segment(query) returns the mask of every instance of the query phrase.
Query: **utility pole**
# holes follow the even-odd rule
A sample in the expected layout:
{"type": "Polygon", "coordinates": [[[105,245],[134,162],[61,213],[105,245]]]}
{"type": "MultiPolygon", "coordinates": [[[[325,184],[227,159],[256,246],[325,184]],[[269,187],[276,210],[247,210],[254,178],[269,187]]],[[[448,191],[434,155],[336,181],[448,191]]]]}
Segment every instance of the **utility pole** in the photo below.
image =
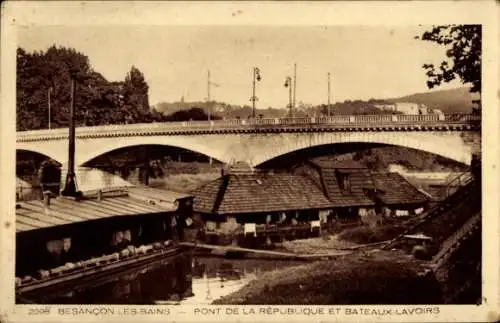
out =
{"type": "Polygon", "coordinates": [[[69,136],[69,144],[68,163],[68,167],[64,189],[61,191],[61,195],[68,196],[76,197],[78,192],[77,191],[75,169],[74,163],[75,155],[75,97],[76,93],[75,84],[75,75],[71,75],[71,98],[70,113],[69,136]]]}
{"type": "Polygon", "coordinates": [[[207,79],[207,94],[208,112],[208,121],[210,121],[211,117],[211,106],[210,99],[211,101],[210,92],[210,88],[211,84],[210,77],[210,70],[208,70],[207,79]]]}
{"type": "Polygon", "coordinates": [[[294,71],[293,88],[293,109],[295,109],[296,105],[296,77],[297,65],[298,64],[294,63],[294,71]]]}
{"type": "Polygon", "coordinates": [[[254,67],[253,69],[253,73],[252,92],[252,96],[250,100],[252,101],[252,118],[255,119],[255,115],[256,111],[255,104],[256,100],[258,100],[255,93],[256,91],[256,81],[261,81],[260,70],[258,67],[254,67]]]}
{"type": "MultiPolygon", "coordinates": [[[[211,112],[212,108],[210,90],[211,85],[210,74],[210,70],[208,70],[207,77],[207,94],[208,112],[208,121],[212,120],[211,119],[211,112]]],[[[212,162],[212,157],[209,157],[209,164],[211,167],[213,160],[212,162]]]]}
{"type": "Polygon", "coordinates": [[[327,115],[329,116],[331,115],[330,108],[331,100],[330,102],[331,97],[330,99],[331,91],[330,89],[331,83],[330,79],[331,75],[329,71],[328,74],[328,96],[327,111],[327,115]]]}
{"type": "Polygon", "coordinates": [[[52,87],[49,87],[48,90],[47,94],[48,98],[48,128],[50,131],[51,127],[51,97],[52,87]]]}

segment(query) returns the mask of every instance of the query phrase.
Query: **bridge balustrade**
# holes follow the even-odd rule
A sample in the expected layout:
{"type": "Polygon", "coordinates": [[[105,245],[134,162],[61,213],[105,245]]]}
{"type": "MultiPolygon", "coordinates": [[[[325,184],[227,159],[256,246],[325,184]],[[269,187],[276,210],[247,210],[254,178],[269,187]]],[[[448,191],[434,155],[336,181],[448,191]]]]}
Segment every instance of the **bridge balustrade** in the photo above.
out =
{"type": "Polygon", "coordinates": [[[264,118],[260,119],[252,119],[248,120],[248,124],[251,125],[279,125],[280,119],[276,118],[264,118]]]}
{"type": "Polygon", "coordinates": [[[351,118],[351,123],[363,123],[363,124],[367,123],[371,123],[375,124],[393,122],[394,120],[393,115],[355,115],[353,121],[351,118]]]}
{"type": "MultiPolygon", "coordinates": [[[[77,136],[88,135],[96,136],[107,134],[111,134],[116,135],[134,133],[150,133],[170,131],[213,129],[231,129],[246,128],[259,125],[273,127],[287,126],[314,125],[364,125],[401,124],[405,125],[412,124],[425,123],[436,124],[481,122],[481,115],[465,114],[457,114],[441,115],[437,114],[419,115],[406,115],[402,114],[394,115],[340,115],[324,117],[276,118],[248,119],[236,119],[172,122],[114,125],[109,125],[86,127],[80,127],[76,129],[77,136]]],[[[51,129],[17,132],[17,140],[30,140],[31,138],[56,137],[64,137],[68,135],[68,128],[51,129]]]]}
{"type": "Polygon", "coordinates": [[[418,115],[408,115],[400,114],[402,115],[397,115],[397,117],[398,121],[403,123],[420,122],[435,122],[439,121],[439,116],[438,114],[418,115]]]}
{"type": "Polygon", "coordinates": [[[287,125],[306,124],[311,124],[311,118],[307,118],[301,117],[303,118],[284,118],[280,119],[280,124],[283,125],[287,125]]]}
{"type": "Polygon", "coordinates": [[[318,124],[345,124],[350,122],[350,116],[346,115],[338,115],[340,116],[320,117],[316,117],[315,119],[315,123],[318,124]]]}
{"type": "Polygon", "coordinates": [[[241,125],[241,119],[225,119],[223,120],[215,120],[214,122],[214,126],[228,126],[241,125]]]}

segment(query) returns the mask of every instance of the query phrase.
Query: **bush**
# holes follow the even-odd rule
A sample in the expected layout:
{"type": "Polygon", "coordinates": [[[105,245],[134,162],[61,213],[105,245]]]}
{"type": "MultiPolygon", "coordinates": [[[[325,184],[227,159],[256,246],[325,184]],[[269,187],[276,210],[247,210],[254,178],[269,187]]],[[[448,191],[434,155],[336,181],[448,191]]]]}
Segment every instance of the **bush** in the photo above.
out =
{"type": "Polygon", "coordinates": [[[368,226],[358,226],[353,228],[349,228],[345,230],[339,234],[339,239],[361,244],[371,243],[376,242],[375,239],[373,230],[368,226]]]}
{"type": "Polygon", "coordinates": [[[380,242],[393,239],[398,235],[402,233],[406,229],[402,226],[396,225],[384,225],[372,228],[368,226],[358,226],[353,228],[349,228],[345,230],[339,234],[339,239],[359,244],[364,244],[380,242]]]}

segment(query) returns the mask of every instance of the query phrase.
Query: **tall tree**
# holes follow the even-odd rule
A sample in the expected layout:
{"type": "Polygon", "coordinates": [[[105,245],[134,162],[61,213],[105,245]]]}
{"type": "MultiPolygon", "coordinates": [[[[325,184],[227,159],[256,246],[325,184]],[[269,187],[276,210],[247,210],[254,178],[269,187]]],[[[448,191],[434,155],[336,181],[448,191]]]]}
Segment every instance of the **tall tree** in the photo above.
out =
{"type": "Polygon", "coordinates": [[[74,49],[52,46],[45,52],[38,52],[28,53],[20,47],[17,52],[17,78],[16,82],[17,90],[17,126],[19,130],[45,128],[48,124],[48,110],[49,96],[50,94],[51,120],[55,126],[62,125],[67,123],[67,113],[70,99],[69,95],[70,81],[70,71],[84,75],[91,71],[88,57],[81,53],[76,52],[74,49]]]}
{"type": "Polygon", "coordinates": [[[55,45],[44,51],[30,53],[21,48],[17,49],[17,78],[16,82],[17,90],[17,130],[43,129],[48,127],[49,122],[49,100],[50,102],[50,121],[53,128],[64,127],[68,125],[70,94],[71,74],[77,79],[75,103],[77,108],[75,114],[77,126],[86,126],[160,121],[165,120],[163,114],[149,111],[148,95],[148,86],[142,73],[134,67],[127,76],[125,82],[109,82],[99,73],[93,70],[87,56],[71,48],[57,47],[55,45]]]}
{"type": "Polygon", "coordinates": [[[139,69],[132,65],[130,72],[126,76],[123,89],[124,90],[125,100],[130,104],[137,107],[137,110],[144,111],[149,111],[149,106],[148,91],[149,87],[145,80],[143,73],[139,69]]]}
{"type": "MultiPolygon", "coordinates": [[[[442,25],[440,26],[434,26],[431,31],[426,31],[420,36],[415,37],[427,41],[433,42],[446,47],[446,59],[437,67],[432,64],[424,64],[423,67],[426,71],[428,78],[427,84],[430,89],[443,83],[449,82],[455,79],[460,79],[462,83],[471,85],[470,92],[481,92],[481,59],[482,53],[481,49],[482,41],[482,32],[481,25],[442,25]]],[[[480,104],[480,99],[474,102],[480,104]]]]}

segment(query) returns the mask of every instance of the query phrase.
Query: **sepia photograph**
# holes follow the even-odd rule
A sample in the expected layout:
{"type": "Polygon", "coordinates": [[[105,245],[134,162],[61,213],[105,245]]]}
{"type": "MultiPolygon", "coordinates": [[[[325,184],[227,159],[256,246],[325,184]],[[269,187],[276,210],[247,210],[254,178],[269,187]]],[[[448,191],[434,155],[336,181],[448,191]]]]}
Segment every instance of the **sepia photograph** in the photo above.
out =
{"type": "MultiPolygon", "coordinates": [[[[322,308],[292,306],[338,306],[338,313],[372,316],[422,314],[422,321],[439,314],[440,305],[480,305],[484,303],[485,257],[483,223],[485,160],[484,129],[484,26],[480,23],[336,24],[318,23],[282,25],[264,22],[228,25],[212,23],[160,24],[26,24],[15,29],[15,120],[11,137],[15,151],[15,205],[12,209],[12,234],[13,302],[18,305],[144,305],[141,314],[169,314],[173,309],[194,306],[190,314],[216,318],[222,306],[279,306],[250,314],[324,315],[322,308]],[[342,305],[413,305],[367,312],[359,307],[343,310],[342,305]]],[[[97,308],[65,307],[57,313],[71,315],[96,313],[97,308]]],[[[50,313],[50,307],[38,307],[30,313],[50,313]]],[[[242,10],[233,10],[233,20],[246,13],[242,10]]]]}

